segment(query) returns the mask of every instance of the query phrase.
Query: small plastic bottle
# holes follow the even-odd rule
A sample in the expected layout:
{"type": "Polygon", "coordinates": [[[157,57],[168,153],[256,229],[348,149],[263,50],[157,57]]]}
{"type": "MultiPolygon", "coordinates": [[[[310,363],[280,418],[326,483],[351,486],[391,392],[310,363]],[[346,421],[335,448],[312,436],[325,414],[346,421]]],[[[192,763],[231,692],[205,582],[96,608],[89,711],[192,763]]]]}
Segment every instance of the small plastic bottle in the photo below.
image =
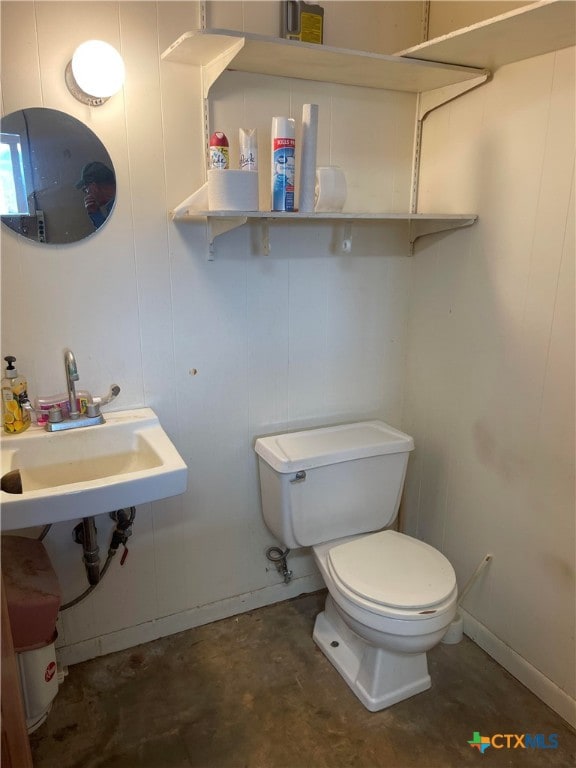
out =
{"type": "Polygon", "coordinates": [[[27,429],[31,423],[30,411],[25,407],[29,402],[27,391],[27,381],[19,375],[14,365],[16,358],[12,356],[5,356],[7,366],[1,387],[2,391],[2,403],[4,431],[10,434],[20,433],[27,429]]]}

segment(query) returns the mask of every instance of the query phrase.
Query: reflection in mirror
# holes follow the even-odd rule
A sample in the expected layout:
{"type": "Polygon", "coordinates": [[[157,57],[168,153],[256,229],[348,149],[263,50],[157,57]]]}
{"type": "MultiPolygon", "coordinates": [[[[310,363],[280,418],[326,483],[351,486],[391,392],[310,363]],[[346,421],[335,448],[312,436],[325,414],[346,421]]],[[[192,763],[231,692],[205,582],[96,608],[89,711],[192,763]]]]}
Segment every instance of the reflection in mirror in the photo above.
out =
{"type": "Polygon", "coordinates": [[[55,244],[72,243],[87,237],[104,224],[113,209],[116,195],[115,171],[110,157],[100,139],[82,122],[60,111],[43,108],[31,108],[9,114],[0,120],[0,212],[2,221],[14,231],[37,242],[55,244]]]}

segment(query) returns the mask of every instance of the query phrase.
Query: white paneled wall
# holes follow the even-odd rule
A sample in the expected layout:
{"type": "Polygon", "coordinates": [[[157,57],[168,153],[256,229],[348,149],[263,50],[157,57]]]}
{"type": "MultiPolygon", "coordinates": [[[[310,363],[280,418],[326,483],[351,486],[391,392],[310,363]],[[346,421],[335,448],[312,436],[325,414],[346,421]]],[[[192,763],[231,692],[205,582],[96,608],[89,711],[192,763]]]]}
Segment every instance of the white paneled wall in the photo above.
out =
{"type": "Polygon", "coordinates": [[[496,73],[493,82],[431,115],[425,124],[420,206],[427,211],[470,209],[479,213],[479,224],[468,234],[460,233],[423,245],[414,261],[404,428],[414,435],[417,448],[411,465],[404,508],[406,529],[441,549],[453,563],[462,587],[487,552],[495,557],[463,604],[476,623],[470,626],[482,644],[506,662],[513,648],[516,672],[569,719],[574,719],[575,674],[574,355],[574,71],[574,48],[505,67],[496,73]]]}
{"type": "MultiPolygon", "coordinates": [[[[126,566],[115,560],[102,584],[84,602],[65,613],[60,627],[61,659],[72,662],[317,588],[321,584],[308,552],[294,553],[290,564],[298,578],[287,588],[263,553],[273,541],[261,519],[257,466],[252,447],[256,435],[295,427],[375,417],[401,422],[409,273],[404,226],[360,226],[351,256],[342,256],[335,246],[342,228],[307,224],[271,226],[272,255],[262,256],[256,225],[218,239],[216,260],[208,263],[206,231],[201,223],[170,223],[167,212],[205,180],[199,73],[184,64],[160,63],[160,53],[184,32],[199,26],[197,3],[144,2],[98,3],[98,13],[86,2],[2,4],[3,112],[39,105],[67,111],[90,126],[107,146],[118,174],[118,203],[107,225],[86,241],[63,248],[34,245],[2,230],[2,354],[15,354],[33,395],[60,392],[65,386],[61,351],[68,346],[77,354],[81,386],[99,394],[115,381],[123,388],[114,408],[152,406],[190,468],[186,495],[139,508],[126,566]],[[118,46],[127,64],[125,91],[93,110],[76,102],[66,90],[62,74],[75,46],[94,36],[118,46]]],[[[258,126],[262,145],[262,205],[268,205],[269,131],[273,114],[291,114],[299,121],[304,101],[320,103],[322,141],[321,162],[341,163],[351,180],[351,203],[408,209],[408,182],[415,97],[226,73],[214,89],[213,123],[229,134],[234,150],[240,124],[258,126]]],[[[72,524],[58,524],[45,539],[68,601],[87,587],[80,549],[72,540],[72,524]]],[[[102,556],[106,555],[112,522],[105,516],[97,519],[102,556]]]]}
{"type": "MultiPolygon", "coordinates": [[[[419,0],[392,0],[375,2],[371,0],[324,0],[319,4],[324,10],[324,44],[329,46],[389,54],[423,41],[422,26],[424,3],[419,0]]],[[[281,28],[280,17],[282,4],[277,0],[208,0],[207,5],[206,22],[208,28],[233,29],[262,35],[279,36],[281,28]]]]}

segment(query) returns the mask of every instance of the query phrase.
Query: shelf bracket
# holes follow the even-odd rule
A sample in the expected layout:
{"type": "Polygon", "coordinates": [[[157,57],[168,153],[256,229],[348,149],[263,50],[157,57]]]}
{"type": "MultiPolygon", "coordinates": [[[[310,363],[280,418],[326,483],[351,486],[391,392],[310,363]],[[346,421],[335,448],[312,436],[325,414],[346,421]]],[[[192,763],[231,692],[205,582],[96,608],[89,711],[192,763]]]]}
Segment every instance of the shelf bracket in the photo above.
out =
{"type": "Polygon", "coordinates": [[[251,253],[259,255],[269,256],[271,250],[269,224],[269,219],[261,218],[246,217],[250,219],[250,231],[251,253]]]}
{"type": "Polygon", "coordinates": [[[464,218],[457,221],[441,220],[436,221],[430,220],[421,221],[412,219],[409,223],[409,233],[410,255],[414,255],[414,247],[417,239],[424,236],[466,227],[473,225],[477,220],[478,216],[472,216],[469,218],[464,218]]]}
{"type": "Polygon", "coordinates": [[[270,253],[270,240],[269,223],[268,219],[262,219],[260,223],[261,225],[261,245],[262,253],[267,257],[270,253]]]}
{"type": "Polygon", "coordinates": [[[206,162],[208,163],[208,155],[210,132],[210,121],[208,97],[210,89],[231,62],[238,54],[244,46],[245,42],[245,38],[235,38],[232,44],[212,60],[208,63],[201,66],[201,81],[203,96],[203,122],[204,140],[206,156],[206,162]]]}
{"type": "Polygon", "coordinates": [[[209,245],[208,260],[213,262],[215,253],[215,241],[218,236],[246,224],[247,220],[247,216],[229,217],[212,217],[208,216],[206,221],[208,245],[209,245]]]}
{"type": "Polygon", "coordinates": [[[207,99],[212,86],[245,45],[245,37],[239,37],[237,38],[229,38],[234,41],[223,51],[208,63],[201,66],[201,74],[203,98],[207,99]]]}
{"type": "Polygon", "coordinates": [[[473,79],[425,92],[418,93],[417,115],[414,140],[412,178],[411,201],[410,211],[414,214],[418,209],[418,199],[421,153],[423,122],[430,112],[454,100],[460,96],[486,83],[492,76],[490,70],[484,70],[482,74],[473,79]]]}
{"type": "Polygon", "coordinates": [[[485,69],[482,74],[475,78],[462,82],[420,93],[418,108],[418,118],[421,122],[429,113],[437,108],[482,85],[491,78],[491,72],[485,69]]]}
{"type": "Polygon", "coordinates": [[[343,239],[342,237],[341,249],[343,253],[351,253],[352,249],[352,222],[348,221],[344,223],[343,239]]]}

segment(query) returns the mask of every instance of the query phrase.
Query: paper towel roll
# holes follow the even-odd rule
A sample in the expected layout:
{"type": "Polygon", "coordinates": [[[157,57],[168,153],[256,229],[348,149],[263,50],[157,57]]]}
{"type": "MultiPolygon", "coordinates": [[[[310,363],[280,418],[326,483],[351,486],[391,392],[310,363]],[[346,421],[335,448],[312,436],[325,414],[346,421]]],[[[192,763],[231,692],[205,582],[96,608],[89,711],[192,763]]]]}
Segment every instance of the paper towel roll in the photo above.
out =
{"type": "Polygon", "coordinates": [[[334,166],[317,168],[316,173],[315,198],[315,206],[314,210],[317,212],[341,212],[346,201],[347,193],[346,179],[343,171],[338,167],[334,166]]]}
{"type": "Polygon", "coordinates": [[[318,104],[304,104],[302,115],[302,136],[299,203],[299,212],[310,212],[314,211],[315,198],[316,164],[318,121],[318,104]]]}
{"type": "Polygon", "coordinates": [[[209,210],[238,211],[258,211],[258,173],[253,171],[209,169],[208,174],[208,196],[209,210]]]}

